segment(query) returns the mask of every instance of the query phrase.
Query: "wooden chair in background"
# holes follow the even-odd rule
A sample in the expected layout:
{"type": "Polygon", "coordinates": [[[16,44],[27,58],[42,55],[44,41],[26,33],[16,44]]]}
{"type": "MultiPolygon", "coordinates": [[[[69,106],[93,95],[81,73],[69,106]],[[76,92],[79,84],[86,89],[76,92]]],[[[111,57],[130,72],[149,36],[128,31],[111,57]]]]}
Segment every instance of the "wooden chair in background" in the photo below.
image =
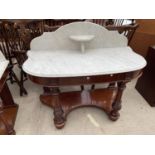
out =
{"type": "Polygon", "coordinates": [[[135,32],[139,25],[135,23],[136,24],[130,25],[125,25],[119,26],[111,25],[107,25],[106,28],[111,31],[117,31],[121,34],[125,34],[123,35],[126,36],[128,40],[128,46],[135,32]]]}
{"type": "Polygon", "coordinates": [[[118,26],[122,26],[124,21],[124,19],[114,19],[113,21],[113,25],[118,26]]]}
{"type": "Polygon", "coordinates": [[[104,26],[106,25],[107,19],[88,19],[85,21],[92,22],[99,25],[104,26]]]}
{"type": "Polygon", "coordinates": [[[27,92],[23,85],[23,77],[21,76],[20,79],[20,81],[14,71],[14,65],[18,63],[18,65],[21,71],[20,74],[22,75],[23,74],[22,69],[19,62],[26,58],[25,52],[22,51],[25,50],[25,47],[23,43],[20,39],[19,35],[17,31],[14,27],[14,24],[12,23],[7,22],[3,22],[0,27],[1,27],[0,34],[1,32],[0,43],[0,50],[2,51],[5,56],[8,61],[9,59],[9,68],[8,66],[9,72],[9,79],[11,83],[17,82],[16,83],[19,85],[20,89],[20,95],[27,94],[27,92]],[[17,50],[18,52],[18,58],[17,55],[17,50]],[[20,54],[20,59],[19,56],[19,52],[20,54]],[[22,54],[22,59],[21,57],[22,54]],[[16,59],[17,61],[14,60],[16,59]]]}
{"type": "Polygon", "coordinates": [[[130,20],[122,19],[87,19],[86,21],[92,22],[102,26],[106,26],[110,25],[115,26],[121,26],[125,24],[127,20],[128,21],[130,22],[128,23],[132,23],[127,25],[133,25],[135,21],[134,19],[128,19],[130,20]]]}

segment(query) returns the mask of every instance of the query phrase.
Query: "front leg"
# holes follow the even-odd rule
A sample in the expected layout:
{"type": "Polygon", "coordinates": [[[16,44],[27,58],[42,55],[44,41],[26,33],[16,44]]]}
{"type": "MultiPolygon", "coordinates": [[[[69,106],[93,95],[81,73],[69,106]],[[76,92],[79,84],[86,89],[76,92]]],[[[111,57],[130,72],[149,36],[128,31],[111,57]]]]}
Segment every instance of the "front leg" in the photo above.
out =
{"type": "Polygon", "coordinates": [[[59,102],[59,92],[60,92],[58,88],[53,88],[52,91],[53,104],[54,114],[54,123],[56,127],[56,128],[60,129],[64,127],[65,123],[65,121],[64,112],[60,103],[59,102]]]}
{"type": "Polygon", "coordinates": [[[64,127],[65,123],[64,113],[61,106],[58,106],[54,107],[54,123],[56,127],[56,128],[60,129],[64,127]]]}
{"type": "Polygon", "coordinates": [[[116,98],[112,106],[113,110],[110,112],[109,117],[111,120],[116,121],[119,117],[120,116],[119,111],[121,108],[121,100],[123,92],[126,87],[126,82],[119,82],[117,83],[118,87],[118,90],[116,98]]]}

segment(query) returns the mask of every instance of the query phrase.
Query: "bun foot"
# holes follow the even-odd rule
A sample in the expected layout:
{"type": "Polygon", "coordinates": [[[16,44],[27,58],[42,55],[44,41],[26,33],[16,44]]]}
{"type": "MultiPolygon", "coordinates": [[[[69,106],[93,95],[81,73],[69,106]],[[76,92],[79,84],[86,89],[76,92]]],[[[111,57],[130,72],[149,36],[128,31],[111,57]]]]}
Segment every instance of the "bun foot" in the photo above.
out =
{"type": "Polygon", "coordinates": [[[57,124],[59,123],[55,123],[55,127],[58,129],[62,129],[64,127],[65,123],[66,122],[62,122],[62,123],[57,124]]]}
{"type": "Polygon", "coordinates": [[[54,123],[56,128],[59,129],[63,128],[65,124],[65,120],[62,116],[60,117],[55,117],[54,119],[54,123]]]}
{"type": "Polygon", "coordinates": [[[119,112],[113,111],[109,114],[109,118],[113,121],[119,120],[118,119],[120,116],[119,112]]]}
{"type": "Polygon", "coordinates": [[[65,123],[65,120],[64,113],[61,107],[56,107],[58,108],[54,108],[54,123],[56,127],[56,128],[60,129],[64,127],[65,123]]]}
{"type": "Polygon", "coordinates": [[[16,135],[16,134],[15,130],[12,130],[11,132],[10,130],[8,134],[11,135],[16,135]]]}

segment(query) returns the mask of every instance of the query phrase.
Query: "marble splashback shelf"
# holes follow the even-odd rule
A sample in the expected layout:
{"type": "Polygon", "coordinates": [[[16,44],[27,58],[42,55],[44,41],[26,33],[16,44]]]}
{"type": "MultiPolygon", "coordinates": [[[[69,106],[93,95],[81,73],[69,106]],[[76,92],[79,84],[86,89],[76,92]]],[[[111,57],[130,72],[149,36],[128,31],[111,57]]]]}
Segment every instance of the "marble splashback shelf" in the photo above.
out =
{"type": "Polygon", "coordinates": [[[69,38],[77,43],[81,44],[80,45],[81,52],[84,53],[85,51],[85,43],[87,43],[94,39],[95,36],[93,35],[73,35],[69,36],[69,38]]]}

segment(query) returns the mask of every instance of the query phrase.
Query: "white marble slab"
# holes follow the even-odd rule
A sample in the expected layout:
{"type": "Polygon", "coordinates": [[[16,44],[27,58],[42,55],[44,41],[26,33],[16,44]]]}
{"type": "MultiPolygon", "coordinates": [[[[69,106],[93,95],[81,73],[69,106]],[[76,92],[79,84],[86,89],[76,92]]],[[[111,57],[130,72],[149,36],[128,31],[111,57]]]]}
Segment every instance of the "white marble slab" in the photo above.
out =
{"type": "Polygon", "coordinates": [[[70,39],[70,36],[83,35],[90,35],[94,36],[94,39],[89,42],[85,44],[85,48],[88,49],[104,48],[111,47],[123,47],[127,46],[127,39],[122,33],[121,35],[116,31],[109,31],[102,26],[89,22],[73,22],[75,23],[67,24],[61,27],[54,32],[46,32],[42,35],[32,40],[30,47],[31,47],[31,50],[80,50],[80,46],[74,41],[70,39]]]}
{"type": "Polygon", "coordinates": [[[127,72],[141,69],[147,64],[143,57],[140,56],[133,52],[131,48],[127,47],[127,38],[124,36],[119,34],[118,32],[110,31],[99,25],[93,23],[87,22],[75,22],[61,27],[54,32],[48,32],[43,34],[43,35],[32,40],[31,45],[31,51],[28,52],[28,60],[24,63],[23,68],[26,73],[36,76],[45,77],[66,77],[83,76],[98,75],[118,73],[127,72]],[[85,44],[85,52],[83,53],[80,52],[80,46],[74,41],[70,39],[70,36],[80,36],[80,35],[84,36],[91,35],[95,38],[89,42],[85,44]]]}
{"type": "Polygon", "coordinates": [[[24,63],[23,68],[23,70],[27,73],[31,75],[42,77],[69,77],[82,76],[101,75],[119,73],[128,72],[137,70],[141,69],[145,67],[146,63],[145,59],[141,56],[137,54],[129,47],[117,47],[113,48],[106,48],[92,49],[88,50],[84,53],[82,53],[76,50],[69,50],[41,51],[28,51],[28,60],[24,63]]]}
{"type": "Polygon", "coordinates": [[[0,52],[0,80],[1,78],[9,63],[5,58],[1,51],[0,52]]]}

